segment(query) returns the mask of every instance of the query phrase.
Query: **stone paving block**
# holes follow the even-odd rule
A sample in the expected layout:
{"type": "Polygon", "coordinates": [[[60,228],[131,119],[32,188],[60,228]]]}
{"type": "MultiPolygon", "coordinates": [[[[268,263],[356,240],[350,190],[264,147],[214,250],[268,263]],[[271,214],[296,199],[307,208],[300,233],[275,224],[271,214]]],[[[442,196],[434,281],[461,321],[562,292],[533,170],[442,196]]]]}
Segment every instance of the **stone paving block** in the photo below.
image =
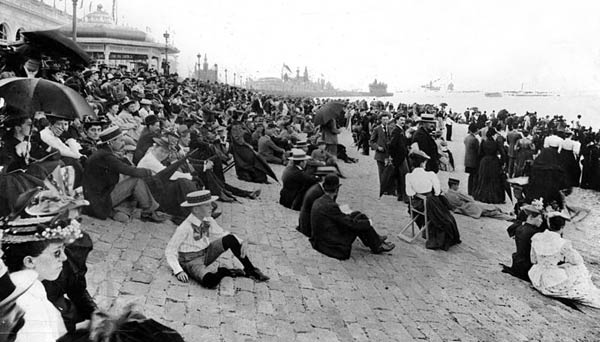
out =
{"type": "Polygon", "coordinates": [[[185,322],[187,315],[185,304],[180,302],[175,302],[167,300],[164,306],[165,310],[162,318],[168,320],[178,322],[185,322]]]}
{"type": "MultiPolygon", "coordinates": [[[[183,302],[188,300],[188,292],[189,286],[187,285],[184,286],[180,285],[172,285],[167,288],[166,293],[167,298],[172,301],[178,301],[183,302]]],[[[190,286],[194,286],[193,284],[190,286]]]]}
{"type": "Polygon", "coordinates": [[[149,284],[151,283],[153,279],[153,275],[149,273],[141,271],[133,271],[131,274],[130,280],[134,282],[137,282],[145,284],[149,284]]]}

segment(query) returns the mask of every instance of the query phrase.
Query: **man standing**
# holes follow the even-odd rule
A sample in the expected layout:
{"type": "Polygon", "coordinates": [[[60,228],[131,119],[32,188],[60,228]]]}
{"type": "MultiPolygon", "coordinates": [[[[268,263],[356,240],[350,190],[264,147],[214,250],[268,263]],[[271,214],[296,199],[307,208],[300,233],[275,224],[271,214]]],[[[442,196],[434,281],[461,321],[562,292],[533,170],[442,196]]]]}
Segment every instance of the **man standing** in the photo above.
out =
{"type": "Polygon", "coordinates": [[[211,204],[219,197],[213,196],[207,189],[188,193],[185,200],[180,206],[191,209],[191,213],[177,228],[166,247],[165,254],[168,263],[177,279],[182,282],[188,282],[190,277],[206,288],[215,288],[224,277],[247,276],[261,283],[270,279],[253,265],[246,254],[247,244],[234,235],[223,230],[211,216],[212,208],[211,204]],[[244,270],[218,267],[216,261],[226,250],[230,250],[243,266],[244,270]]]}
{"type": "Polygon", "coordinates": [[[285,207],[297,211],[301,209],[303,199],[306,192],[313,184],[317,183],[318,179],[315,177],[306,173],[305,170],[307,160],[311,159],[303,150],[297,149],[292,149],[292,155],[289,159],[293,162],[285,168],[282,174],[282,180],[283,186],[280,192],[280,196],[279,203],[285,207]]]}
{"type": "Polygon", "coordinates": [[[340,186],[338,177],[334,175],[326,176],[322,186],[324,194],[314,202],[311,212],[311,223],[312,233],[310,241],[314,249],[330,257],[342,260],[348,259],[350,256],[353,242],[357,237],[376,254],[390,251],[396,246],[392,243],[386,242],[384,237],[380,236],[372,226],[367,216],[358,211],[347,214],[342,211],[336,201],[340,186]]]}
{"type": "Polygon", "coordinates": [[[435,132],[437,121],[433,114],[423,113],[418,120],[418,127],[416,132],[414,133],[412,141],[411,150],[417,149],[427,154],[430,158],[427,162],[425,169],[425,171],[431,171],[435,173],[439,172],[439,160],[438,147],[431,135],[435,132]]]}
{"type": "Polygon", "coordinates": [[[469,174],[468,179],[468,194],[472,196],[476,185],[477,176],[479,165],[479,141],[475,135],[477,131],[477,124],[473,122],[468,127],[468,133],[464,140],[465,150],[465,159],[464,157],[465,172],[469,174]]]}
{"type": "Polygon", "coordinates": [[[145,221],[162,222],[167,218],[158,212],[159,205],[155,200],[143,179],[152,175],[151,170],[133,167],[115,155],[122,150],[124,146],[121,129],[113,125],[100,133],[100,140],[101,144],[97,151],[93,153],[87,162],[83,175],[83,190],[85,198],[91,203],[87,208],[89,215],[102,219],[109,217],[121,222],[125,222],[129,220],[128,208],[119,206],[132,195],[142,209],[141,219],[145,221]],[[120,175],[130,176],[119,183],[120,175]]]}
{"type": "Polygon", "coordinates": [[[515,146],[519,139],[523,138],[521,134],[518,130],[514,129],[512,123],[509,127],[509,132],[507,133],[508,153],[509,160],[508,167],[508,176],[509,178],[513,177],[514,171],[515,161],[516,159],[515,146]]]}
{"type": "Polygon", "coordinates": [[[381,113],[381,125],[374,129],[370,139],[370,144],[372,149],[375,150],[375,154],[374,158],[377,162],[379,179],[381,185],[381,182],[383,171],[389,159],[388,145],[389,141],[389,115],[386,113],[381,113]]]}
{"type": "Polygon", "coordinates": [[[396,120],[396,124],[391,134],[391,139],[389,145],[389,153],[392,164],[394,167],[395,173],[397,180],[397,198],[399,202],[407,198],[405,191],[405,176],[408,172],[408,164],[406,158],[408,151],[407,141],[404,130],[405,118],[401,116],[396,120]]]}

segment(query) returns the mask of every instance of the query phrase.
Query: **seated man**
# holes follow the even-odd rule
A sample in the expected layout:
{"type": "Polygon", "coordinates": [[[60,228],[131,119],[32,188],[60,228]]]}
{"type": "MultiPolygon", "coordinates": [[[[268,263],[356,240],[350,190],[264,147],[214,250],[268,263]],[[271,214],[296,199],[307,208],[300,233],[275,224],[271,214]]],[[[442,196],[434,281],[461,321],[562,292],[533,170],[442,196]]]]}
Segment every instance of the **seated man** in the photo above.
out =
{"type": "MultiPolygon", "coordinates": [[[[300,211],[299,220],[299,224],[296,229],[307,237],[311,238],[312,230],[310,220],[312,206],[315,200],[322,196],[324,193],[322,185],[322,181],[311,186],[306,193],[305,193],[300,211]]],[[[322,166],[318,167],[314,174],[316,176],[325,176],[329,174],[336,174],[337,170],[333,167],[329,166],[322,166]]]]}
{"type": "Polygon", "coordinates": [[[174,222],[178,223],[184,220],[189,214],[189,210],[178,205],[185,199],[186,194],[198,190],[197,184],[192,181],[192,174],[181,172],[176,170],[180,164],[185,163],[185,160],[178,160],[168,168],[161,163],[167,158],[171,152],[169,141],[165,136],[161,138],[154,138],[155,145],[149,148],[144,157],[138,162],[138,167],[151,170],[153,175],[152,179],[146,179],[146,183],[149,187],[152,194],[159,204],[161,210],[171,215],[174,222]]]}
{"type": "Polygon", "coordinates": [[[311,157],[314,161],[318,162],[322,165],[334,166],[335,167],[340,178],[346,178],[342,174],[337,163],[337,158],[330,153],[331,152],[326,151],[326,142],[321,139],[317,141],[318,147],[311,152],[311,157]]]}
{"type": "Polygon", "coordinates": [[[275,127],[274,124],[269,124],[265,131],[265,135],[261,136],[258,140],[258,152],[268,163],[283,164],[285,165],[285,150],[274,143],[272,139],[274,132],[275,127]]]}
{"type": "Polygon", "coordinates": [[[292,149],[292,155],[289,159],[293,162],[285,168],[282,174],[282,180],[283,186],[280,192],[280,196],[279,203],[285,207],[297,211],[301,209],[303,199],[305,194],[309,187],[318,182],[318,178],[311,175],[307,174],[305,170],[307,161],[311,158],[302,150],[298,149],[292,149]]]}
{"type": "Polygon", "coordinates": [[[235,236],[223,230],[211,216],[212,207],[211,203],[216,200],[218,196],[212,196],[209,190],[201,190],[187,194],[185,202],[180,205],[190,209],[191,213],[177,228],[166,247],[165,254],[168,263],[177,279],[186,283],[190,277],[206,288],[215,288],[225,276],[247,276],[259,282],[266,281],[270,279],[253,265],[246,254],[247,244],[241,241],[235,236]],[[234,255],[244,266],[244,270],[217,267],[216,259],[227,250],[231,250],[234,255]]]}
{"type": "Polygon", "coordinates": [[[477,201],[471,196],[459,191],[459,187],[460,181],[453,178],[449,178],[448,183],[449,187],[448,191],[444,194],[454,212],[475,218],[480,218],[481,216],[495,218],[505,220],[510,220],[514,219],[514,216],[502,210],[500,206],[494,204],[490,204],[477,201]]]}
{"type": "Polygon", "coordinates": [[[335,201],[339,191],[339,178],[335,175],[327,175],[323,183],[323,188],[324,194],[313,203],[311,214],[311,222],[312,234],[309,240],[314,249],[330,257],[342,260],[348,259],[350,256],[353,242],[357,237],[376,254],[390,251],[396,246],[392,243],[386,242],[384,237],[380,236],[372,226],[369,219],[363,214],[357,211],[347,214],[343,212],[335,201]]]}
{"type": "Polygon", "coordinates": [[[521,207],[521,212],[527,214],[525,222],[517,221],[507,229],[509,237],[514,238],[516,246],[516,252],[512,254],[512,266],[510,267],[503,265],[503,272],[507,273],[524,280],[530,282],[528,273],[532,266],[531,257],[531,240],[534,235],[545,230],[545,227],[542,227],[543,219],[543,202],[534,200],[532,204],[525,205],[521,207]]]}
{"type": "Polygon", "coordinates": [[[142,131],[134,152],[132,162],[137,165],[142,158],[143,158],[147,151],[153,144],[153,139],[159,137],[161,132],[161,125],[159,119],[154,115],[148,115],[145,119],[145,127],[142,131]]]}
{"type": "Polygon", "coordinates": [[[121,130],[117,126],[112,126],[101,132],[100,137],[101,144],[87,161],[83,176],[83,190],[85,198],[91,203],[87,208],[87,214],[104,220],[109,216],[118,221],[127,223],[131,209],[121,205],[130,197],[134,197],[142,211],[141,219],[145,221],[162,222],[167,218],[157,211],[159,205],[155,200],[143,179],[152,175],[151,170],[131,166],[126,160],[120,159],[117,155],[124,147],[121,130]],[[130,176],[120,181],[119,180],[121,175],[130,176]]]}
{"type": "Polygon", "coordinates": [[[92,119],[88,120],[83,122],[83,126],[85,131],[85,137],[81,139],[81,144],[82,148],[81,153],[89,158],[97,150],[99,141],[99,134],[108,123],[108,122],[100,120],[95,121],[92,119]]]}

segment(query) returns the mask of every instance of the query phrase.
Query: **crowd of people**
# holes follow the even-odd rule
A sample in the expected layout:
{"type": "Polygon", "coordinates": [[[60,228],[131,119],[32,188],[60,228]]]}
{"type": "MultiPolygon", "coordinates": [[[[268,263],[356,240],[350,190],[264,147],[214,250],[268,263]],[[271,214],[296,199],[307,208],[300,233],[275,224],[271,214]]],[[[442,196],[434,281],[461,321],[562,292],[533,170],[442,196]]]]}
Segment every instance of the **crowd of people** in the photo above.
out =
{"type": "Polygon", "coordinates": [[[9,80],[15,76],[42,77],[77,91],[93,110],[95,115],[75,118],[56,112],[29,113],[9,101],[1,107],[2,147],[0,153],[1,174],[0,213],[3,223],[0,306],[3,317],[11,313],[11,320],[3,321],[0,340],[54,341],[64,335],[74,340],[95,340],[91,334],[97,305],[86,290],[86,259],[94,244],[72,212],[83,205],[62,207],[57,214],[37,221],[27,217],[24,208],[36,201],[48,207],[67,198],[86,201],[82,211],[89,216],[126,223],[134,219],[161,223],[171,219],[178,227],[170,240],[165,242],[165,257],[175,277],[183,283],[193,279],[206,288],[215,288],[224,277],[249,277],[262,283],[270,278],[251,262],[244,239],[221,228],[215,220],[222,213],[217,202],[240,202],[240,197],[255,201],[261,194],[260,188],[242,189],[227,183],[226,172],[234,168],[238,179],[258,185],[279,179],[269,164],[286,165],[281,178],[280,205],[299,212],[298,231],[307,236],[314,249],[332,258],[348,259],[357,236],[374,254],[392,251],[396,246],[378,233],[368,215],[336,203],[343,175],[339,162],[357,163],[337,139],[344,126],[352,131],[356,147],[366,155],[374,153],[382,195],[392,195],[409,204],[409,213],[419,226],[427,226],[427,248],[447,250],[462,242],[454,213],[514,220],[522,228],[510,229],[517,240],[517,256],[509,272],[531,280],[536,288],[546,295],[576,299],[581,303],[598,306],[594,284],[577,285],[590,278],[580,257],[558,233],[569,216],[564,197],[573,186],[600,190],[599,135],[575,122],[570,129],[561,117],[538,119],[534,112],[520,117],[505,111],[490,116],[473,109],[461,114],[445,111],[446,106],[390,104],[379,101],[336,101],[267,95],[227,85],[163,75],[152,69],[131,70],[105,65],[83,69],[45,65],[39,56],[26,56],[16,69],[4,69],[0,77],[9,80]],[[452,125],[466,123],[470,132],[465,139],[465,170],[469,175],[467,193],[460,192],[458,179],[450,178],[448,192],[442,192],[438,173],[455,171],[454,158],[447,142],[452,140],[452,125]],[[549,286],[548,254],[541,251],[551,245],[556,253],[568,253],[574,272],[567,272],[569,287],[562,282],[549,286]],[[514,215],[497,206],[505,201],[510,179],[526,176],[530,178],[514,215]],[[229,249],[244,269],[216,267],[219,256],[229,249]],[[546,228],[531,217],[533,199],[543,198],[546,228]]]}

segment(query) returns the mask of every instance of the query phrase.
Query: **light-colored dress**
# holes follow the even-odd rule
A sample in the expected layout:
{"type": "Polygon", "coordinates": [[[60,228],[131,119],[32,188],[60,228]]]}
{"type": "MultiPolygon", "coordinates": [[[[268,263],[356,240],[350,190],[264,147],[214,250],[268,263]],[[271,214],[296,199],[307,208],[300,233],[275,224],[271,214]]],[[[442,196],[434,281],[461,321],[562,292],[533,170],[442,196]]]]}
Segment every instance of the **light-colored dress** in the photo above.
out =
{"type": "Polygon", "coordinates": [[[39,280],[35,280],[31,288],[15,301],[25,312],[24,318],[25,322],[23,326],[19,331],[17,335],[16,342],[54,342],[67,332],[60,313],[52,303],[47,298],[47,294],[43,285],[39,280]]]}
{"type": "Polygon", "coordinates": [[[583,304],[600,309],[600,290],[592,283],[591,276],[584,264],[582,257],[572,246],[571,241],[562,238],[559,233],[547,230],[532,237],[531,258],[533,266],[528,273],[533,286],[544,295],[575,300],[583,304]]]}

